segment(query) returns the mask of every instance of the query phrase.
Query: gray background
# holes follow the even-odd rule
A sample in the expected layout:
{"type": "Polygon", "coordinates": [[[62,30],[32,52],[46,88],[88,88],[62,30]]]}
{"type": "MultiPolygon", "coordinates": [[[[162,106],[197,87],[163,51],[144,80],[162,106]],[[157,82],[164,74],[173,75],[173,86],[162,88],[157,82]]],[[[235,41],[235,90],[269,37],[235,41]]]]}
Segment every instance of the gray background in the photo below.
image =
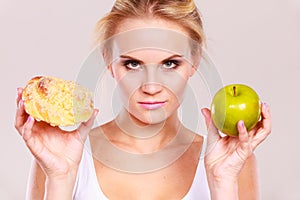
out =
{"type": "MultiPolygon", "coordinates": [[[[300,134],[298,128],[300,94],[299,94],[300,78],[299,60],[300,54],[300,0],[260,0],[246,1],[230,0],[226,1],[204,0],[196,0],[203,15],[206,33],[208,37],[208,50],[215,62],[225,84],[234,83],[245,83],[255,88],[263,100],[270,104],[273,117],[273,128],[272,135],[255,151],[258,157],[262,199],[273,200],[293,200],[300,199],[300,167],[299,144],[300,134]]],[[[66,79],[74,79],[80,69],[80,65],[90,50],[90,38],[95,22],[111,7],[112,1],[105,0],[75,1],[67,0],[63,1],[9,0],[0,0],[0,48],[1,86],[0,123],[1,127],[0,154],[1,159],[0,172],[0,199],[24,199],[28,173],[30,166],[31,157],[22,140],[13,128],[15,106],[16,88],[25,84],[27,80],[33,76],[41,74],[62,77],[66,79]]]]}

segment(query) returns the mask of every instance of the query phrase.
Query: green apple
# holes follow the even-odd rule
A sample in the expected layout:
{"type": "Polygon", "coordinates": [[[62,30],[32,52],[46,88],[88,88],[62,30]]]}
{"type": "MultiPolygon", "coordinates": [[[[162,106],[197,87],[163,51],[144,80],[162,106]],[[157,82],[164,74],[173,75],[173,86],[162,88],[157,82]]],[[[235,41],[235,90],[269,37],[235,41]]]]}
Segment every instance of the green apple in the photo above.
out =
{"type": "Polygon", "coordinates": [[[214,124],[221,132],[230,136],[237,136],[238,134],[237,124],[239,120],[243,120],[247,130],[251,130],[255,126],[259,120],[261,115],[261,106],[260,99],[256,92],[251,88],[245,85],[241,84],[232,84],[224,87],[219,90],[215,95],[212,101],[211,108],[212,119],[214,124]]]}

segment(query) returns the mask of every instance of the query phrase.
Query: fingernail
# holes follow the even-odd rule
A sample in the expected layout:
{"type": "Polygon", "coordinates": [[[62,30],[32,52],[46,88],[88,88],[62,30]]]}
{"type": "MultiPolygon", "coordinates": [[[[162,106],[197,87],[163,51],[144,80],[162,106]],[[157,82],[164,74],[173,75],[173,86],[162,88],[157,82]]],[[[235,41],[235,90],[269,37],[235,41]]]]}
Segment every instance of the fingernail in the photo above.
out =
{"type": "Polygon", "coordinates": [[[203,116],[204,114],[203,109],[201,109],[201,112],[203,116]]]}
{"type": "Polygon", "coordinates": [[[18,108],[20,108],[22,106],[23,102],[23,100],[21,99],[18,104],[18,108]]]}
{"type": "Polygon", "coordinates": [[[244,126],[244,121],[241,121],[240,123],[242,127],[243,129],[245,125],[244,126]]]}
{"type": "Polygon", "coordinates": [[[17,94],[19,95],[21,93],[22,89],[23,88],[18,87],[17,90],[17,94]]]}
{"type": "Polygon", "coordinates": [[[30,115],[27,120],[28,123],[32,120],[30,115]]]}
{"type": "Polygon", "coordinates": [[[205,118],[207,116],[204,108],[202,108],[201,111],[202,114],[205,118]]]}
{"type": "Polygon", "coordinates": [[[269,111],[269,107],[268,104],[264,102],[265,111],[269,111]]]}

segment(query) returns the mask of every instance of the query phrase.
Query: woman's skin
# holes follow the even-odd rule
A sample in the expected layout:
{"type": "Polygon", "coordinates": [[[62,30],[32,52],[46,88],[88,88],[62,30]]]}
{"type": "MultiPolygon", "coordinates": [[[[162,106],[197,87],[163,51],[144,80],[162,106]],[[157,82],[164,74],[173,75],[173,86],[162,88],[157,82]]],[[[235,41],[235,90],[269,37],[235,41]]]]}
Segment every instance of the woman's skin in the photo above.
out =
{"type": "MultiPolygon", "coordinates": [[[[124,66],[124,60],[116,61],[107,67],[119,85],[121,89],[124,106],[123,112],[130,117],[118,119],[124,124],[143,126],[146,132],[154,124],[162,127],[154,136],[144,140],[139,139],[139,132],[132,129],[131,135],[125,134],[122,128],[117,124],[115,120],[91,130],[92,124],[98,112],[96,109],[90,120],[81,124],[77,130],[68,133],[42,122],[36,122],[24,112],[24,105],[21,99],[22,89],[18,88],[17,109],[15,126],[35,158],[33,162],[28,190],[28,199],[42,199],[45,195],[46,199],[71,199],[77,172],[83,150],[84,141],[89,133],[92,135],[100,132],[106,135],[110,142],[127,151],[139,153],[147,153],[156,151],[163,148],[175,135],[182,126],[177,116],[177,109],[180,104],[179,100],[183,89],[194,71],[189,69],[194,69],[190,64],[182,62],[180,66],[173,69],[174,63],[165,61],[174,54],[152,50],[142,50],[126,54],[126,59],[138,58],[145,64],[153,63],[164,64],[178,74],[181,79],[174,90],[170,87],[151,81],[151,73],[147,71],[149,80],[144,80],[136,85],[131,85],[124,77],[140,63],[128,62],[124,66]],[[140,104],[149,101],[164,101],[164,106],[160,109],[150,109],[140,104]]],[[[257,167],[253,150],[270,134],[271,118],[267,104],[262,104],[262,119],[255,128],[247,132],[241,120],[238,124],[239,137],[220,137],[216,128],[212,123],[209,109],[205,108],[201,110],[205,118],[208,131],[207,151],[205,158],[205,166],[212,199],[259,199],[257,167]]],[[[117,171],[106,166],[96,159],[94,161],[98,182],[102,190],[109,199],[181,199],[188,192],[193,180],[202,148],[203,138],[197,134],[191,145],[181,157],[169,165],[160,170],[143,174],[134,174],[117,171]]],[[[177,23],[160,19],[144,19],[130,19],[122,21],[116,30],[116,34],[130,29],[152,27],[176,30],[188,36],[188,32],[177,23]]],[[[184,132],[187,136],[196,134],[183,127],[184,132]]],[[[97,140],[90,143],[97,144],[97,140]]]]}

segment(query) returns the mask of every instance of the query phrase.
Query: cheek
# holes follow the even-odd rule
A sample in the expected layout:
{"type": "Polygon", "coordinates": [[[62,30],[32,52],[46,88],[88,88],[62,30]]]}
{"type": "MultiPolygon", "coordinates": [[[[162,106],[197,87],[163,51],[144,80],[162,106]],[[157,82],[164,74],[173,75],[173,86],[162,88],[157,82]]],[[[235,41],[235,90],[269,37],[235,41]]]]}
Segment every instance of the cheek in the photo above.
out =
{"type": "Polygon", "coordinates": [[[139,88],[141,84],[139,79],[135,78],[131,78],[130,76],[126,76],[122,75],[124,76],[119,76],[117,80],[117,86],[120,97],[125,106],[128,107],[130,99],[131,101],[133,97],[134,99],[134,95],[139,88]]]}
{"type": "Polygon", "coordinates": [[[125,74],[125,72],[118,67],[113,65],[113,66],[109,68],[113,77],[113,79],[114,77],[116,81],[119,82],[125,74]]]}
{"type": "Polygon", "coordinates": [[[175,103],[180,105],[183,100],[185,92],[186,86],[187,85],[186,82],[181,82],[181,84],[173,85],[172,88],[168,88],[171,94],[170,95],[172,96],[172,100],[177,102],[175,103]]]}
{"type": "Polygon", "coordinates": [[[164,84],[170,94],[170,95],[174,96],[174,99],[180,103],[182,102],[187,84],[189,78],[188,73],[174,73],[171,77],[164,79],[164,84]]]}

